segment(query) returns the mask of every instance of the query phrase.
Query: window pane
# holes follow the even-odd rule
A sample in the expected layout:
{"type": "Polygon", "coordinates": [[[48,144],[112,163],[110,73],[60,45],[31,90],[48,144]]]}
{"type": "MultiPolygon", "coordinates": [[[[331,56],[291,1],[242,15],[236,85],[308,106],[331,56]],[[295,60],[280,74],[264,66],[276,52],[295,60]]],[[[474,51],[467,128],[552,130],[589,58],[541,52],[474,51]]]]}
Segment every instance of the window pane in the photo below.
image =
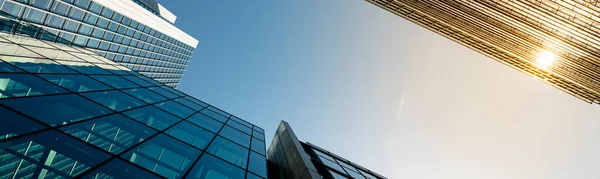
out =
{"type": "Polygon", "coordinates": [[[202,109],[203,107],[203,106],[196,104],[184,98],[177,98],[179,99],[174,99],[174,101],[175,101],[186,106],[191,108],[197,111],[202,109]]]}
{"type": "Polygon", "coordinates": [[[227,140],[221,137],[217,137],[210,145],[207,151],[212,154],[218,157],[227,161],[235,164],[242,168],[246,168],[247,161],[248,157],[248,149],[227,140]]]}
{"type": "Polygon", "coordinates": [[[250,152],[250,161],[248,166],[248,170],[254,173],[266,178],[267,177],[266,160],[265,156],[263,156],[253,152],[250,152]]]}
{"type": "Polygon", "coordinates": [[[137,89],[132,89],[124,90],[122,91],[133,96],[148,103],[153,103],[166,100],[168,99],[164,97],[151,91],[144,88],[135,88],[137,89]]]}
{"type": "Polygon", "coordinates": [[[247,174],[247,178],[245,179],[263,179],[263,178],[256,175],[248,172],[247,174]]]}
{"type": "Polygon", "coordinates": [[[227,121],[227,118],[209,109],[205,109],[200,112],[214,119],[224,123],[225,122],[227,121]]]}
{"type": "Polygon", "coordinates": [[[196,99],[189,96],[187,96],[185,97],[184,98],[189,100],[204,107],[208,106],[209,105],[201,101],[196,99]]]}
{"type": "Polygon", "coordinates": [[[228,120],[226,124],[245,133],[249,135],[253,134],[252,133],[252,129],[245,126],[232,120],[228,120]]]}
{"type": "Polygon", "coordinates": [[[137,120],[147,125],[159,130],[163,130],[177,122],[182,119],[178,118],[153,106],[148,106],[129,111],[124,112],[125,115],[137,120]]]}
{"type": "Polygon", "coordinates": [[[11,140],[4,141],[0,143],[0,156],[2,156],[2,160],[0,160],[0,173],[11,175],[15,178],[61,178],[72,177],[81,173],[91,168],[108,159],[109,155],[86,144],[56,131],[52,130],[11,140]],[[34,170],[42,170],[38,173],[34,170]],[[38,176],[30,176],[33,174],[38,176]]]}
{"type": "Polygon", "coordinates": [[[40,59],[23,57],[1,56],[0,55],[0,59],[12,64],[29,72],[34,73],[69,73],[73,74],[78,73],[64,66],[52,61],[44,59],[40,59]]]}
{"type": "Polygon", "coordinates": [[[194,111],[180,104],[173,101],[165,101],[167,102],[163,102],[156,104],[155,105],[155,106],[169,112],[173,114],[184,119],[194,113],[194,111]]]}
{"type": "Polygon", "coordinates": [[[106,114],[112,113],[111,110],[96,104],[75,94],[71,94],[67,95],[59,95],[25,98],[0,100],[0,104],[4,104],[6,106],[14,109],[53,126],[63,125],[72,122],[79,121],[106,114]],[[35,107],[30,106],[35,103],[35,107]]]}
{"type": "Polygon", "coordinates": [[[258,132],[255,130],[253,133],[253,135],[254,137],[263,141],[265,140],[265,138],[264,134],[262,134],[258,132]]]}
{"type": "Polygon", "coordinates": [[[136,144],[141,142],[153,134],[158,132],[137,122],[119,114],[112,115],[80,123],[67,126],[60,128],[65,132],[87,142],[88,143],[103,149],[114,154],[117,154],[131,147],[136,144]]]}
{"type": "Polygon", "coordinates": [[[67,91],[53,84],[35,76],[30,74],[0,74],[0,98],[7,98],[29,96],[34,96],[47,94],[51,94],[66,93],[67,91]]]}
{"type": "Polygon", "coordinates": [[[47,127],[39,123],[25,117],[10,110],[0,106],[0,113],[2,117],[0,117],[0,123],[3,125],[0,125],[0,140],[31,132],[36,131],[47,128],[47,127]]]}
{"type": "Polygon", "coordinates": [[[162,88],[158,87],[149,87],[151,88],[147,88],[153,91],[169,98],[174,98],[178,97],[178,96],[162,88]]]}
{"type": "Polygon", "coordinates": [[[158,179],[162,178],[154,174],[146,171],[128,163],[120,159],[113,159],[113,160],[88,174],[81,178],[90,179],[114,179],[121,178],[125,176],[130,179],[158,179]]]}
{"type": "Polygon", "coordinates": [[[365,177],[360,174],[356,171],[352,170],[349,169],[344,167],[344,168],[349,175],[353,178],[360,179],[365,179],[365,177]]]}
{"type": "Polygon", "coordinates": [[[23,71],[19,69],[8,63],[1,61],[0,62],[0,72],[23,72],[23,71]]]}
{"type": "Polygon", "coordinates": [[[226,112],[216,108],[212,106],[208,106],[207,108],[208,108],[216,113],[217,113],[227,118],[231,117],[229,116],[231,115],[226,112]]]}
{"type": "Polygon", "coordinates": [[[195,124],[215,133],[216,133],[220,130],[223,125],[223,124],[205,115],[198,113],[197,113],[187,119],[185,119],[195,124]]]}
{"type": "Polygon", "coordinates": [[[346,179],[348,178],[344,176],[337,173],[333,171],[329,171],[332,175],[334,179],[346,179]]]}
{"type": "Polygon", "coordinates": [[[186,144],[173,139],[165,135],[160,134],[160,135],[150,139],[134,149],[128,152],[121,157],[131,162],[168,178],[178,178],[182,177],[190,166],[196,159],[199,155],[200,151],[186,144]]]}
{"type": "Polygon", "coordinates": [[[56,61],[59,63],[65,66],[67,66],[75,70],[84,74],[111,74],[111,73],[97,66],[90,63],[77,62],[63,61],[56,61]]]}
{"type": "Polygon", "coordinates": [[[257,138],[252,138],[252,142],[251,149],[256,152],[263,155],[266,155],[265,150],[265,143],[262,141],[255,139],[257,138]]]}
{"type": "Polygon", "coordinates": [[[139,87],[139,86],[118,76],[106,75],[92,75],[91,77],[95,79],[105,83],[111,86],[119,89],[124,88],[132,88],[139,87]]]}
{"type": "Polygon", "coordinates": [[[185,94],[181,92],[170,87],[161,87],[164,89],[179,96],[186,96],[185,94]]]}
{"type": "Polygon", "coordinates": [[[207,145],[210,141],[216,134],[209,132],[194,125],[185,121],[184,121],[167,130],[164,132],[172,136],[199,148],[204,150],[207,145]]]}
{"type": "Polygon", "coordinates": [[[230,164],[209,154],[204,154],[197,163],[194,167],[191,172],[186,178],[207,179],[214,179],[212,178],[219,179],[240,179],[244,178],[244,171],[240,168],[230,164]]]}
{"type": "Polygon", "coordinates": [[[101,83],[86,76],[82,75],[62,75],[46,74],[42,74],[41,77],[54,83],[60,86],[68,89],[74,92],[82,92],[102,90],[107,90],[112,88],[101,83]]]}
{"type": "Polygon", "coordinates": [[[82,93],[83,96],[91,100],[101,104],[109,108],[117,111],[121,111],[130,109],[138,107],[147,104],[142,101],[136,99],[126,94],[119,91],[101,91],[103,92],[82,93]]]}
{"type": "Polygon", "coordinates": [[[143,80],[135,76],[122,76],[122,77],[131,81],[135,83],[144,87],[155,86],[154,84],[153,86],[153,84],[143,80]]]}
{"type": "Polygon", "coordinates": [[[237,117],[233,116],[232,115],[231,120],[232,120],[241,124],[249,128],[252,128],[253,126],[252,124],[237,117]]]}
{"type": "Polygon", "coordinates": [[[327,159],[326,159],[321,156],[319,156],[319,157],[323,163],[324,164],[329,167],[337,170],[341,172],[345,171],[335,162],[327,159]]]}
{"type": "Polygon", "coordinates": [[[250,136],[243,133],[231,127],[227,126],[225,126],[219,133],[219,135],[224,137],[237,143],[241,145],[249,148],[250,146],[250,136]]]}

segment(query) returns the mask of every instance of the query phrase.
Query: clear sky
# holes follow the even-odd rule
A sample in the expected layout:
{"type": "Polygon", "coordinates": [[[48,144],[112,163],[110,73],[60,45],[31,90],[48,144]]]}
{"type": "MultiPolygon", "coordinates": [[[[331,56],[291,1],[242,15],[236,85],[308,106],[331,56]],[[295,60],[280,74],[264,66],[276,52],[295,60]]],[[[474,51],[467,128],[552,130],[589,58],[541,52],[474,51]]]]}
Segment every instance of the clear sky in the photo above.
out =
{"type": "Polygon", "coordinates": [[[588,104],[519,72],[424,29],[362,0],[237,1],[158,0],[178,17],[176,25],[200,41],[181,83],[181,90],[264,128],[270,141],[280,120],[288,121],[300,139],[318,145],[390,178],[433,179],[529,179],[600,178],[600,153],[600,106],[588,104]]]}

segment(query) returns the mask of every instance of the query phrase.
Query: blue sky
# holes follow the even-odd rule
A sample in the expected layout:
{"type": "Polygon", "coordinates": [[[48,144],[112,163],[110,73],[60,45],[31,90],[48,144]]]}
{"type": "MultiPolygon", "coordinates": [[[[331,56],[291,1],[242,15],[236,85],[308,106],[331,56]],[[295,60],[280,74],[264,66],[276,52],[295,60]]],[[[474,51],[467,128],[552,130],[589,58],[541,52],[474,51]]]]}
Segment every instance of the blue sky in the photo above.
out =
{"type": "Polygon", "coordinates": [[[178,16],[176,26],[198,39],[199,43],[180,85],[181,90],[264,128],[269,141],[280,120],[288,121],[300,139],[320,146],[391,178],[448,178],[452,179],[511,178],[600,178],[600,173],[594,169],[599,163],[600,155],[595,154],[600,148],[600,141],[596,139],[600,126],[598,106],[588,104],[422,28],[376,7],[362,0],[334,1],[305,0],[301,1],[208,1],[183,0],[172,1],[158,1],[178,16]]]}

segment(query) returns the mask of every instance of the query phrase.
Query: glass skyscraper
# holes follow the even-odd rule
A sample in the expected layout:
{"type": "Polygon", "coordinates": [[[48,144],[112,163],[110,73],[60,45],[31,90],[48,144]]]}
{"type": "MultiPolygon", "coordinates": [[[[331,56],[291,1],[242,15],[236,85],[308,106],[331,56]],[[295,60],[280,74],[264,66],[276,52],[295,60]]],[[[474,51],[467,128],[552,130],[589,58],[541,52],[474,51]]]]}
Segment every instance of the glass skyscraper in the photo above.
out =
{"type": "Polygon", "coordinates": [[[600,3],[596,1],[546,0],[477,1],[426,1],[404,0],[365,0],[377,6],[478,52],[554,87],[589,103],[600,104],[600,3]]]}
{"type": "MultiPolygon", "coordinates": [[[[267,178],[267,169],[264,130],[254,125],[195,98],[120,65],[94,52],[77,47],[38,39],[51,38],[55,41],[63,41],[66,33],[45,32],[43,28],[9,19],[0,19],[3,30],[10,29],[10,34],[0,34],[0,178],[139,178],[243,178],[256,179],[267,178]]],[[[34,9],[19,2],[5,1],[4,6],[21,6],[17,17],[31,17],[34,9]]],[[[40,5],[32,2],[31,7],[40,5]]]]}
{"type": "Polygon", "coordinates": [[[328,179],[386,179],[386,178],[372,171],[328,151],[308,142],[303,142],[299,140],[288,123],[282,120],[275,134],[267,153],[267,157],[269,161],[269,179],[319,179],[323,178],[328,179]]]}
{"type": "Polygon", "coordinates": [[[13,34],[30,33],[31,37],[85,48],[99,55],[172,87],[177,87],[193,51],[197,45],[198,41],[173,25],[176,19],[174,15],[154,0],[0,0],[0,18],[11,19],[22,22],[26,22],[35,27],[34,31],[23,32],[16,24],[0,24],[0,32],[13,34]]]}

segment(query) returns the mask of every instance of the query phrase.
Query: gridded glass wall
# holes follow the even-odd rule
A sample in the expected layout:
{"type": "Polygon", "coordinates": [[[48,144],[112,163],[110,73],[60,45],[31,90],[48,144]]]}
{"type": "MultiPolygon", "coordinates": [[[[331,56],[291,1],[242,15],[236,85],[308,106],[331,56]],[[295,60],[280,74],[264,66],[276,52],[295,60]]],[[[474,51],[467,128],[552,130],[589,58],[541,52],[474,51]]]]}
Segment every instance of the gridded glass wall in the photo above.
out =
{"type": "Polygon", "coordinates": [[[329,174],[335,179],[347,179],[351,178],[358,179],[384,179],[384,177],[356,164],[316,146],[309,143],[303,143],[304,148],[311,158],[317,169],[319,169],[320,173],[325,174],[326,178],[330,176],[326,176],[329,174]]]}
{"type": "MultiPolygon", "coordinates": [[[[31,32],[33,37],[46,40],[84,47],[107,59],[112,60],[172,87],[177,87],[186,66],[193,52],[194,48],[165,34],[102,6],[90,0],[0,0],[0,16],[28,22],[40,27],[39,31],[31,32]],[[42,32],[49,34],[44,36],[42,32]]],[[[3,32],[12,33],[21,33],[19,26],[12,24],[0,24],[3,32]]]]}
{"type": "Polygon", "coordinates": [[[0,178],[153,178],[247,178],[258,179],[267,177],[265,153],[264,130],[254,125],[199,100],[101,57],[92,52],[59,44],[24,37],[0,35],[0,178]]]}

